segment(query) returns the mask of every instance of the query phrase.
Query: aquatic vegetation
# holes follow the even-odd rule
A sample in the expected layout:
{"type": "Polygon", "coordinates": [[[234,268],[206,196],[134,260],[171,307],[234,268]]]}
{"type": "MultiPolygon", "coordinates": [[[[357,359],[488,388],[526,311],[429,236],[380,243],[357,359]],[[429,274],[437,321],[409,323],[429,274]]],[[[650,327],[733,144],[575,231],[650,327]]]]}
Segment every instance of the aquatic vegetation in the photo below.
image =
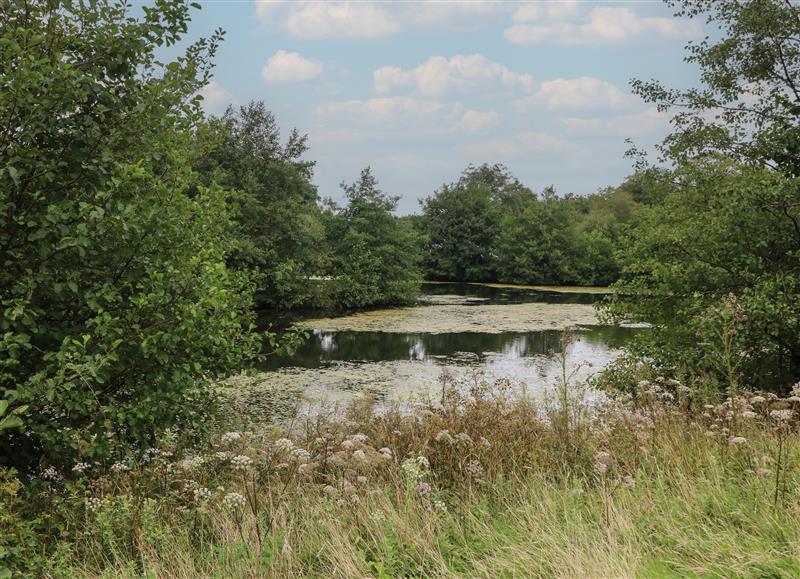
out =
{"type": "Polygon", "coordinates": [[[436,305],[367,311],[341,317],[304,320],[299,325],[305,328],[332,331],[368,331],[414,333],[434,333],[479,332],[487,333],[522,332],[551,329],[559,330],[578,325],[594,325],[599,323],[595,309],[589,304],[567,304],[526,303],[498,305],[436,305]]]}

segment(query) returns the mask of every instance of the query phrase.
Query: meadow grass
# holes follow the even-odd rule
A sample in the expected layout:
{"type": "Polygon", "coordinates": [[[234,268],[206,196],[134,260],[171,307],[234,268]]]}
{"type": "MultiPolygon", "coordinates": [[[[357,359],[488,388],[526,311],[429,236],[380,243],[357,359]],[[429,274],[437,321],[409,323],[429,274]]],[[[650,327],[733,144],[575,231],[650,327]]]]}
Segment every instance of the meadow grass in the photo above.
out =
{"type": "MultiPolygon", "coordinates": [[[[696,392],[671,379],[642,382],[634,399],[585,402],[579,390],[564,388],[550,401],[535,403],[505,382],[463,384],[444,378],[441,398],[377,413],[368,399],[353,403],[343,412],[301,414],[284,426],[250,424],[218,435],[208,447],[187,449],[177,432],[167,432],[157,447],[106,468],[86,463],[68,477],[52,472],[36,500],[52,532],[36,549],[49,554],[41,575],[92,577],[789,577],[800,575],[800,533],[797,438],[793,397],[739,397],[715,403],[696,399],[696,392]]],[[[20,505],[6,499],[8,512],[20,505]]]]}

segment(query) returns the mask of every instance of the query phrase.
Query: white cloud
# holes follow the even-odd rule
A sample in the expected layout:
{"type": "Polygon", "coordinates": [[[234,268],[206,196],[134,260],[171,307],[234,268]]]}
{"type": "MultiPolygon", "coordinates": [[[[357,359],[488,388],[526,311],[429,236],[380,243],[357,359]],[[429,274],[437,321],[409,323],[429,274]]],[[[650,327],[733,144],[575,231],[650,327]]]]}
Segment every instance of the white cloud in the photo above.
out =
{"type": "Polygon", "coordinates": [[[202,106],[203,110],[208,113],[215,114],[222,113],[228,105],[237,102],[233,94],[217,83],[217,80],[212,80],[198,93],[203,97],[202,106]]]}
{"type": "Polygon", "coordinates": [[[319,61],[302,57],[299,53],[293,52],[287,52],[283,50],[278,50],[275,54],[270,57],[261,72],[263,78],[267,83],[274,84],[290,83],[310,80],[319,76],[323,70],[323,65],[319,61]]]}
{"type": "Polygon", "coordinates": [[[623,92],[614,85],[606,81],[591,77],[584,76],[572,79],[566,79],[560,78],[543,82],[537,92],[533,95],[517,101],[517,109],[524,110],[542,102],[549,110],[568,109],[620,108],[635,101],[633,97],[623,92]]]}
{"type": "Polygon", "coordinates": [[[456,55],[448,59],[442,56],[433,56],[415,68],[406,70],[391,66],[385,66],[378,69],[373,73],[373,78],[375,91],[380,94],[389,93],[399,89],[412,89],[426,97],[439,97],[452,92],[466,93],[494,85],[504,88],[529,92],[533,89],[535,79],[529,74],[517,73],[498,63],[491,62],[479,53],[470,55],[456,55]]]}
{"type": "Polygon", "coordinates": [[[444,134],[453,132],[464,133],[479,133],[496,124],[502,116],[498,112],[492,111],[465,110],[461,103],[447,103],[438,100],[405,96],[393,96],[358,100],[331,102],[318,106],[316,110],[316,115],[324,121],[331,121],[337,125],[344,123],[352,130],[364,127],[371,129],[378,127],[387,130],[400,129],[405,132],[411,128],[420,132],[444,134]]]}
{"type": "Polygon", "coordinates": [[[586,135],[607,136],[611,134],[625,137],[629,136],[662,132],[668,128],[670,117],[669,113],[659,112],[655,106],[636,113],[606,117],[595,117],[589,118],[565,117],[560,120],[570,133],[578,133],[586,135]]]}
{"type": "Polygon", "coordinates": [[[415,98],[403,96],[375,98],[363,100],[353,100],[327,103],[319,106],[316,111],[319,116],[326,118],[356,120],[364,122],[383,122],[412,117],[424,117],[448,111],[448,106],[436,100],[415,98]]]}
{"type": "Polygon", "coordinates": [[[636,36],[649,35],[671,38],[679,38],[698,35],[702,28],[698,22],[664,17],[644,17],[627,8],[602,6],[593,8],[582,21],[574,21],[577,12],[569,3],[557,10],[547,11],[537,6],[524,6],[515,13],[515,23],[504,31],[506,39],[515,44],[536,44],[547,43],[570,44],[593,44],[621,42],[636,36]]]}
{"type": "Polygon", "coordinates": [[[276,23],[285,28],[290,36],[295,39],[308,40],[343,38],[372,39],[390,36],[398,32],[400,27],[391,14],[382,6],[368,3],[344,1],[346,2],[296,2],[276,5],[268,2],[256,2],[256,13],[266,26],[276,23]]]}
{"type": "Polygon", "coordinates": [[[460,119],[455,125],[457,129],[464,132],[473,133],[480,132],[496,124],[500,117],[499,113],[492,111],[485,111],[465,110],[460,119]]]}
{"type": "Polygon", "coordinates": [[[565,140],[545,132],[535,131],[517,133],[511,139],[503,140],[495,140],[464,144],[459,147],[460,151],[477,159],[503,159],[523,157],[536,154],[564,153],[575,149],[573,145],[565,140]]]}

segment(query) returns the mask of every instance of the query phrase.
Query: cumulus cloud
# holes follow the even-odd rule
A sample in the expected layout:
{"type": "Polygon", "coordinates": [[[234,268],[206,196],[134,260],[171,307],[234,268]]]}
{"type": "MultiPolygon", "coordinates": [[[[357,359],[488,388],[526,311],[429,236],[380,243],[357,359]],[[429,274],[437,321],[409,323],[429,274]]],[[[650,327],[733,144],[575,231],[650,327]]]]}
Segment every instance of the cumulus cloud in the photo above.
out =
{"type": "Polygon", "coordinates": [[[620,108],[633,102],[633,97],[623,92],[614,85],[606,81],[592,77],[585,76],[572,79],[559,78],[543,82],[535,94],[517,101],[517,108],[522,111],[534,105],[543,104],[550,110],[569,109],[575,109],[620,108]]]}
{"type": "Polygon", "coordinates": [[[211,80],[199,93],[203,99],[202,103],[202,107],[207,113],[216,114],[223,112],[228,105],[236,102],[235,96],[219,84],[215,80],[211,80]]]}
{"type": "Polygon", "coordinates": [[[316,108],[316,115],[324,121],[333,121],[338,124],[345,122],[348,126],[373,127],[379,126],[384,129],[391,129],[401,128],[407,130],[412,127],[425,132],[442,134],[450,132],[471,133],[478,133],[496,124],[500,118],[500,114],[494,111],[481,111],[466,109],[459,103],[447,103],[439,100],[406,96],[394,96],[355,100],[324,103],[316,108]]]}
{"type": "Polygon", "coordinates": [[[287,52],[283,50],[278,50],[275,54],[270,57],[261,72],[263,78],[267,83],[274,84],[280,84],[307,81],[317,77],[323,72],[323,64],[314,59],[310,59],[303,57],[297,52],[287,52]]]}
{"type": "Polygon", "coordinates": [[[285,5],[262,2],[256,2],[256,12],[265,25],[277,24],[285,28],[292,38],[304,40],[313,40],[343,38],[370,39],[388,37],[399,31],[400,27],[390,12],[380,5],[368,3],[344,1],[346,2],[293,2],[285,5]]]}
{"type": "Polygon", "coordinates": [[[670,115],[668,113],[660,112],[654,106],[639,112],[609,117],[593,117],[589,118],[571,117],[562,118],[561,122],[569,132],[589,135],[606,136],[610,134],[625,137],[636,135],[648,134],[666,131],[669,124],[670,115]]]}
{"type": "Polygon", "coordinates": [[[514,23],[504,31],[505,38],[514,44],[536,44],[547,43],[570,44],[593,44],[621,42],[636,36],[651,35],[669,38],[694,36],[700,33],[702,27],[698,22],[664,17],[641,16],[629,8],[601,6],[591,9],[583,19],[579,19],[580,11],[567,2],[564,6],[552,5],[546,9],[535,5],[522,7],[515,12],[514,23]]]}
{"type": "Polygon", "coordinates": [[[507,140],[493,140],[464,144],[459,147],[460,151],[475,158],[484,159],[502,159],[517,158],[537,154],[563,153],[567,151],[574,150],[574,146],[568,141],[548,133],[539,131],[520,132],[507,140]]]}
{"type": "Polygon", "coordinates": [[[383,94],[405,89],[411,89],[424,96],[433,97],[440,97],[452,92],[472,92],[479,88],[499,87],[527,92],[533,90],[534,80],[530,74],[514,72],[505,66],[490,61],[480,54],[456,55],[448,59],[442,56],[433,56],[415,68],[406,70],[391,66],[385,66],[378,69],[373,74],[374,88],[377,93],[383,94]]]}

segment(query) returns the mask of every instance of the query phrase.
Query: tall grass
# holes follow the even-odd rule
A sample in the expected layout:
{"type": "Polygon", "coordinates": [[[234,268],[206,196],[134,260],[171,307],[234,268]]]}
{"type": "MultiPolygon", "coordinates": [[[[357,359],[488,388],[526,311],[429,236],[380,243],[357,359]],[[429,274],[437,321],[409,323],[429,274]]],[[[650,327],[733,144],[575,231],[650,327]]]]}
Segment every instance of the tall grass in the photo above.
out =
{"type": "MultiPolygon", "coordinates": [[[[220,434],[207,449],[183,449],[177,432],[169,434],[142,458],[123,460],[108,470],[90,464],[80,473],[48,473],[35,499],[50,532],[33,548],[46,555],[40,574],[88,577],[643,577],[696,576],[723,577],[791,577],[800,575],[800,523],[796,397],[754,396],[715,401],[698,399],[697,390],[663,378],[640,382],[634,398],[588,403],[570,387],[566,370],[564,383],[554,399],[536,403],[506,382],[464,384],[449,377],[434,400],[376,413],[368,399],[352,404],[345,412],[299,416],[289,427],[266,426],[220,434]]],[[[8,491],[5,502],[4,541],[14,542],[13,513],[30,506],[31,495],[8,491]]]]}

